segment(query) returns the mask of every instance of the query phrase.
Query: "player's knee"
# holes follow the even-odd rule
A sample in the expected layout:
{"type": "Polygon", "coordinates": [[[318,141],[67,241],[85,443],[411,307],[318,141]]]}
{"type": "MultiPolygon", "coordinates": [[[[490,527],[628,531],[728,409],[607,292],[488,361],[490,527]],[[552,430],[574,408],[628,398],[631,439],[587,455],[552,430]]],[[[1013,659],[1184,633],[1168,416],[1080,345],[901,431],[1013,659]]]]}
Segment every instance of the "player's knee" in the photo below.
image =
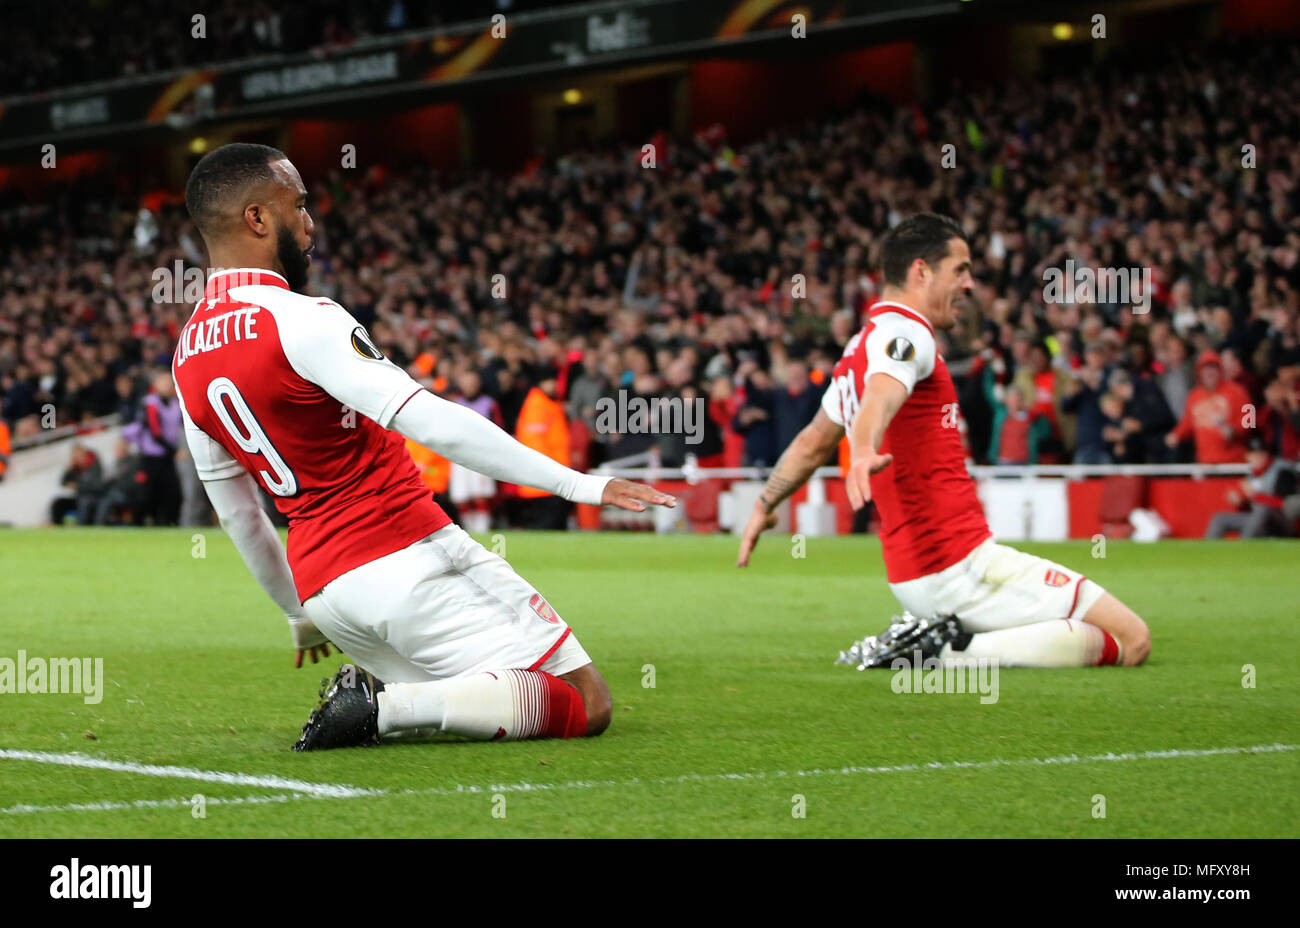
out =
{"type": "Polygon", "coordinates": [[[1147,660],[1151,649],[1150,632],[1145,622],[1130,608],[1111,594],[1106,592],[1088,611],[1083,620],[1105,630],[1121,647],[1120,662],[1121,666],[1139,666],[1147,660]]]}
{"type": "Polygon", "coordinates": [[[575,671],[566,674],[561,678],[574,687],[581,698],[586,717],[586,737],[596,737],[607,729],[612,718],[612,696],[604,679],[591,663],[575,671]]]}
{"type": "Polygon", "coordinates": [[[612,719],[612,711],[613,707],[612,696],[602,680],[602,685],[590,691],[582,693],[587,715],[587,726],[586,737],[598,736],[608,728],[612,719]]]}
{"type": "Polygon", "coordinates": [[[1151,649],[1150,631],[1144,621],[1135,617],[1135,628],[1125,635],[1122,642],[1123,648],[1122,660],[1124,666],[1137,666],[1143,664],[1149,656],[1151,649]]]}

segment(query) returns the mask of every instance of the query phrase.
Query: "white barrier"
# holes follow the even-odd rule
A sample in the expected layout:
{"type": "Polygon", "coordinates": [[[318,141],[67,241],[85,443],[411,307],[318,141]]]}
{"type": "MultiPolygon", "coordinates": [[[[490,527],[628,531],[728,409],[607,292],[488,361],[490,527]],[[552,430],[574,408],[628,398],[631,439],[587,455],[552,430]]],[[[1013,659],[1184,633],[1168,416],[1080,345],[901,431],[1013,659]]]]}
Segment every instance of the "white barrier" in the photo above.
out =
{"type": "MultiPolygon", "coordinates": [[[[1215,476],[1247,476],[1250,468],[1243,464],[1044,465],[968,465],[968,470],[974,479],[993,478],[1011,478],[1030,479],[1044,477],[1061,477],[1076,479],[1098,476],[1132,476],[1139,475],[1173,477],[1184,476],[1199,479],[1215,476]]],[[[642,467],[602,466],[594,469],[591,473],[648,482],[655,480],[683,480],[695,484],[707,479],[766,480],[772,468],[746,467],[723,468],[646,466],[642,467]]],[[[837,478],[841,476],[838,466],[824,466],[814,472],[813,478],[837,478]]]]}
{"type": "MultiPolygon", "coordinates": [[[[1062,541],[1068,537],[1069,523],[1068,481],[1092,477],[1127,476],[1184,477],[1197,480],[1213,477],[1249,475],[1249,467],[1244,464],[1172,464],[1164,465],[1073,465],[987,466],[967,465],[992,530],[1000,541],[1062,541]]],[[[694,485],[713,478],[735,481],[718,497],[718,526],[739,535],[772,469],[755,467],[705,468],[689,463],[685,467],[627,466],[615,461],[617,466],[601,466],[592,472],[650,483],[680,479],[694,485]]],[[[797,531],[808,536],[836,534],[837,510],[827,502],[823,480],[841,477],[838,467],[826,466],[815,471],[808,484],[808,500],[800,504],[792,515],[788,499],[777,510],[777,532],[797,531]]],[[[654,519],[655,531],[668,532],[686,527],[682,518],[654,519]]],[[[609,528],[624,525],[610,518],[609,528]]]]}
{"type": "Polygon", "coordinates": [[[80,434],[74,429],[67,430],[61,437],[29,445],[12,453],[4,479],[0,481],[0,525],[35,526],[48,524],[51,501],[66,492],[59,481],[70,462],[71,450],[78,442],[88,447],[97,454],[106,474],[114,462],[116,443],[122,432],[122,426],[112,426],[98,431],[80,434]]]}

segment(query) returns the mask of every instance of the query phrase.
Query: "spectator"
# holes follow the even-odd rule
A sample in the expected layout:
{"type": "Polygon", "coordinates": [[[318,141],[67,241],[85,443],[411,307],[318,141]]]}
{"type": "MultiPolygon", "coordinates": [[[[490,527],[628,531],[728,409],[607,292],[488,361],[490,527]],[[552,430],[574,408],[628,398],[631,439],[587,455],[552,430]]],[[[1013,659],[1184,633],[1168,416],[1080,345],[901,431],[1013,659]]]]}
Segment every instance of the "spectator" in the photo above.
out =
{"type": "Polygon", "coordinates": [[[1101,415],[1101,431],[1104,444],[1104,463],[1121,464],[1136,463],[1136,456],[1133,452],[1130,438],[1131,432],[1125,427],[1124,412],[1124,402],[1118,393],[1112,391],[1103,394],[1099,401],[1099,408],[1101,415]]]}
{"type": "Polygon", "coordinates": [[[1240,349],[1228,347],[1220,352],[1220,359],[1222,367],[1222,376],[1225,382],[1234,383],[1241,387],[1251,403],[1258,404],[1262,396],[1261,385],[1258,378],[1247,368],[1243,364],[1239,356],[1240,349]]]}
{"type": "Polygon", "coordinates": [[[1157,383],[1165,399],[1168,408],[1178,415],[1185,408],[1187,399],[1196,382],[1196,375],[1194,367],[1188,357],[1186,341],[1177,336],[1170,336],[1165,346],[1164,351],[1158,354],[1159,371],[1157,375],[1157,383]]]}
{"type": "Polygon", "coordinates": [[[1050,426],[1050,438],[1039,451],[1047,451],[1049,445],[1053,457],[1058,460],[1068,436],[1062,429],[1062,412],[1065,398],[1070,394],[1073,380],[1069,373],[1053,366],[1048,346],[1041,340],[1030,345],[1027,352],[1027,363],[1016,370],[1012,381],[1030,401],[1028,409],[1036,417],[1046,418],[1050,426]]]}
{"type": "Polygon", "coordinates": [[[1240,489],[1228,490],[1227,501],[1234,509],[1218,513],[1210,520],[1205,537],[1211,539],[1223,538],[1228,531],[1235,531],[1243,538],[1256,538],[1272,536],[1294,536],[1294,523],[1284,514],[1284,498],[1295,495],[1297,484],[1295,466],[1292,462],[1273,457],[1261,443],[1255,443],[1247,453],[1247,461],[1251,470],[1251,476],[1241,482],[1240,489]]]}
{"type": "Polygon", "coordinates": [[[107,491],[103,475],[103,470],[97,455],[82,443],[75,443],[72,449],[69,466],[63,473],[60,482],[63,487],[70,490],[70,494],[57,497],[51,503],[50,512],[51,524],[62,525],[69,516],[74,516],[81,526],[93,524],[99,501],[107,491]]]}
{"type": "Polygon", "coordinates": [[[499,405],[496,400],[482,391],[482,379],[478,371],[468,367],[461,372],[457,380],[457,391],[453,398],[455,402],[472,410],[500,427],[504,424],[499,405]]]}
{"type": "Polygon", "coordinates": [[[1051,436],[1051,426],[1046,417],[1029,409],[1022,390],[1016,386],[994,388],[1002,394],[1001,400],[991,396],[994,414],[990,456],[997,465],[1037,464],[1040,445],[1051,436]]]}
{"type": "Polygon", "coordinates": [[[1152,376],[1132,374],[1122,369],[1114,372],[1110,382],[1110,389],[1122,403],[1121,426],[1124,433],[1125,452],[1122,463],[1163,463],[1168,453],[1162,437],[1177,424],[1152,376]]]}
{"type": "Polygon", "coordinates": [[[735,419],[740,407],[740,399],[729,376],[721,375],[713,378],[709,383],[709,398],[708,409],[710,419],[715,422],[721,433],[723,443],[722,460],[706,464],[702,457],[700,464],[704,466],[738,467],[742,465],[744,453],[745,437],[734,428],[735,419]]]}
{"type": "MultiPolygon", "coordinates": [[[[570,463],[569,434],[563,408],[556,398],[556,380],[554,374],[544,373],[536,386],[529,391],[519,413],[516,438],[523,444],[566,466],[570,463]]],[[[562,530],[566,528],[570,505],[566,500],[534,488],[518,487],[518,496],[526,502],[527,520],[532,528],[562,530]]]]}
{"type": "Polygon", "coordinates": [[[1074,384],[1074,378],[1068,373],[1052,364],[1052,353],[1045,342],[1037,341],[1028,348],[1028,363],[1017,370],[1011,380],[1030,401],[1030,412],[1047,420],[1050,427],[1050,436],[1040,445],[1039,452],[1045,458],[1044,463],[1061,460],[1067,446],[1075,442],[1074,423],[1063,420],[1061,414],[1065,409],[1065,400],[1074,384]]]}
{"type": "Polygon", "coordinates": [[[11,374],[7,374],[0,381],[0,387],[3,391],[3,400],[0,404],[4,417],[12,423],[36,413],[37,375],[28,365],[18,364],[11,374]]]}
{"type": "Polygon", "coordinates": [[[175,462],[176,451],[182,436],[181,414],[170,372],[163,371],[156,374],[153,380],[153,390],[144,402],[139,441],[147,483],[148,498],[144,510],[154,525],[177,525],[180,505],[180,485],[175,462]]]}
{"type": "Polygon", "coordinates": [[[93,520],[95,525],[128,524],[142,524],[144,511],[148,500],[147,477],[141,456],[126,439],[118,439],[115,448],[115,459],[105,485],[105,491],[98,502],[93,520]]]}
{"type": "Polygon", "coordinates": [[[774,465],[782,449],[778,447],[775,420],[775,392],[770,375],[763,369],[756,366],[744,381],[743,399],[733,422],[733,428],[745,438],[743,465],[763,467],[774,465]]]}
{"type": "Polygon", "coordinates": [[[772,391],[773,418],[777,448],[781,450],[787,448],[800,431],[812,421],[820,405],[824,390],[818,388],[811,382],[807,365],[802,361],[789,361],[786,365],[785,387],[772,391]]]}
{"type": "Polygon", "coordinates": [[[593,348],[582,353],[582,359],[578,367],[576,376],[572,378],[566,397],[566,411],[571,421],[580,420],[587,424],[588,428],[594,430],[598,400],[612,391],[613,383],[601,370],[599,354],[593,348]]]}
{"type": "Polygon", "coordinates": [[[1166,438],[1168,447],[1175,447],[1192,437],[1195,441],[1195,461],[1202,464],[1237,463],[1245,461],[1248,396],[1239,385],[1223,379],[1220,359],[1213,351],[1206,351],[1197,360],[1198,386],[1190,393],[1182,419],[1166,438]]]}
{"type": "MultiPolygon", "coordinates": [[[[441,475],[430,485],[434,490],[437,501],[442,504],[440,494],[444,494],[451,511],[459,513],[453,519],[459,523],[463,514],[471,519],[467,526],[476,531],[486,531],[490,526],[489,507],[497,492],[496,480],[447,461],[446,484],[442,483],[441,475]]],[[[474,368],[466,368],[459,374],[454,402],[471,409],[501,427],[503,423],[500,407],[496,400],[482,391],[482,376],[474,368]]],[[[426,467],[433,459],[423,459],[426,467]]],[[[438,457],[433,451],[427,451],[434,458],[438,457]]],[[[417,464],[422,464],[422,459],[417,457],[417,464]]]]}
{"type": "Polygon", "coordinates": [[[696,457],[698,463],[704,466],[724,466],[722,459],[724,448],[724,426],[729,425],[730,418],[720,419],[711,414],[711,402],[694,383],[683,385],[679,392],[684,409],[692,409],[691,417],[693,422],[697,423],[698,434],[687,436],[686,452],[696,457]]]}
{"type": "Polygon", "coordinates": [[[1288,389],[1286,382],[1281,376],[1269,382],[1264,392],[1265,404],[1260,413],[1258,425],[1266,449],[1271,455],[1293,461],[1300,460],[1300,394],[1294,388],[1288,389]]]}
{"type": "Polygon", "coordinates": [[[1073,460],[1075,464],[1092,465],[1109,463],[1109,457],[1102,431],[1104,418],[1100,406],[1100,399],[1107,389],[1108,371],[1105,364],[1105,351],[1100,343],[1094,342],[1086,346],[1084,354],[1084,364],[1076,374],[1069,392],[1062,403],[1063,412],[1075,414],[1077,445],[1073,460]]]}
{"type": "Polygon", "coordinates": [[[1300,315],[1291,310],[1278,308],[1272,312],[1264,348],[1268,366],[1274,369],[1300,365],[1300,315]]]}

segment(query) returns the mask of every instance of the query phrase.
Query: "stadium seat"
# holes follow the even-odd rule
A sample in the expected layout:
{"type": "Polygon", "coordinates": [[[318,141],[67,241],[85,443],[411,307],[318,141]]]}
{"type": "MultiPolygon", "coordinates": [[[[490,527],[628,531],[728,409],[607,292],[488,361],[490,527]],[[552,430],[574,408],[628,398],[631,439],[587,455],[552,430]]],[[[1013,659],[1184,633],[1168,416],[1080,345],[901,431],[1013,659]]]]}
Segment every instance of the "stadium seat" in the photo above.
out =
{"type": "Polygon", "coordinates": [[[1147,478],[1142,476],[1110,476],[1104,478],[1101,498],[1099,504],[1099,517],[1102,524],[1102,531],[1108,538],[1127,539],[1132,535],[1133,527],[1129,521],[1129,516],[1132,511],[1146,506],[1147,496],[1147,478]]]}
{"type": "Polygon", "coordinates": [[[719,531],[718,504],[719,496],[722,490],[723,480],[709,479],[692,488],[686,496],[685,505],[686,517],[693,531],[699,533],[714,533],[719,531]]]}

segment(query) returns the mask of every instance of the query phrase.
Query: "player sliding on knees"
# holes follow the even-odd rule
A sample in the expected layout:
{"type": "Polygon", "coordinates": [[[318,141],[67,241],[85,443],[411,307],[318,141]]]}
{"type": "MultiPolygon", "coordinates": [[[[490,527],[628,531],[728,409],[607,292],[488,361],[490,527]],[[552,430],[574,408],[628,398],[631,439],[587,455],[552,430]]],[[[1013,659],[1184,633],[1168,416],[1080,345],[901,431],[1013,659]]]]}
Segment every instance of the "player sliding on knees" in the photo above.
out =
{"type": "Polygon", "coordinates": [[[369,744],[385,735],[424,728],[485,740],[599,735],[610,722],[612,703],[607,685],[570,629],[544,598],[503,560],[474,541],[436,506],[405,449],[403,435],[459,464],[499,480],[540,488],[572,501],[642,511],[649,505],[674,506],[674,498],[643,484],[580,474],[520,444],[487,419],[427,392],[377,349],[362,326],[337,302],[305,295],[314,227],[301,177],[283,153],[265,146],[237,144],[216,149],[196,164],[187,184],[186,203],[217,269],[182,334],[172,363],[189,447],[209,498],[247,566],[289,620],[300,667],[305,653],[315,662],[334,644],[360,664],[341,666],[303,730],[295,751],[369,744]],[[287,554],[259,504],[258,482],[290,522],[287,554]]]}
{"type": "Polygon", "coordinates": [[[797,436],[774,467],[743,534],[737,565],[746,566],[762,531],[774,524],[773,510],[831,456],[847,429],[852,454],[846,489],[855,511],[874,500],[879,510],[881,541],[888,582],[906,613],[881,634],[856,642],[840,660],[863,668],[888,667],[897,659],[995,659],[1006,666],[1059,667],[1143,664],[1151,650],[1148,628],[1140,617],[1097,584],[1062,566],[994,542],[970,475],[955,420],[957,396],[943,358],[937,354],[934,332],[956,325],[959,301],[973,287],[969,246],[961,227],[950,218],[920,213],[900,223],[882,240],[883,300],[871,308],[867,325],[848,342],[815,419],[797,436]]]}

